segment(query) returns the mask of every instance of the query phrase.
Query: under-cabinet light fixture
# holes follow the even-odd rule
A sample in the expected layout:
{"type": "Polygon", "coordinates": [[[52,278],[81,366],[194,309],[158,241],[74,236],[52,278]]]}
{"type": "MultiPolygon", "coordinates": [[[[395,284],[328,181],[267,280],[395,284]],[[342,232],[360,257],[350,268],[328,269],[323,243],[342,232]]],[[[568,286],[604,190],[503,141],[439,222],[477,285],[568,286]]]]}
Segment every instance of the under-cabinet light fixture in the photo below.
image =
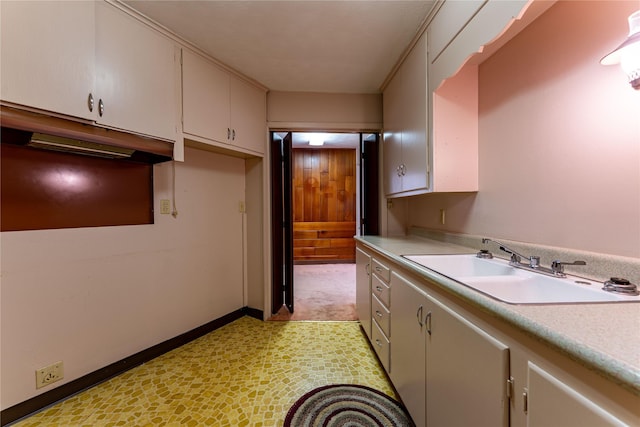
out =
{"type": "Polygon", "coordinates": [[[640,90],[640,9],[629,16],[628,20],[630,29],[629,34],[625,40],[613,51],[600,60],[601,65],[608,65],[619,64],[627,76],[632,87],[637,90],[640,90]]]}

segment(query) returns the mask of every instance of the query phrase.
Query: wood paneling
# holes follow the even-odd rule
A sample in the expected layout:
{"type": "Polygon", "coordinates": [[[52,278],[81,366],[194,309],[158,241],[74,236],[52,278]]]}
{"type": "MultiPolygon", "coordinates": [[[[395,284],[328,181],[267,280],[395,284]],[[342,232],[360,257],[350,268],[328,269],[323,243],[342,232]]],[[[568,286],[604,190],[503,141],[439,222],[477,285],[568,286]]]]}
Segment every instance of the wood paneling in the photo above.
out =
{"type": "Polygon", "coordinates": [[[293,200],[294,222],[355,222],[356,190],[356,164],[355,160],[356,150],[346,149],[293,149],[293,200]]]}
{"type": "Polygon", "coordinates": [[[353,238],[355,231],[356,185],[356,150],[348,149],[293,149],[293,175],[292,179],[294,236],[294,261],[299,262],[355,262],[355,244],[353,238]]]}
{"type": "Polygon", "coordinates": [[[355,258],[355,242],[353,238],[355,231],[355,222],[344,222],[294,222],[294,261],[299,262],[354,262],[355,258]]]}
{"type": "Polygon", "coordinates": [[[121,160],[106,159],[37,149],[10,144],[3,141],[1,160],[1,231],[12,231],[147,224],[154,223],[152,182],[153,176],[152,165],[121,160]]]}

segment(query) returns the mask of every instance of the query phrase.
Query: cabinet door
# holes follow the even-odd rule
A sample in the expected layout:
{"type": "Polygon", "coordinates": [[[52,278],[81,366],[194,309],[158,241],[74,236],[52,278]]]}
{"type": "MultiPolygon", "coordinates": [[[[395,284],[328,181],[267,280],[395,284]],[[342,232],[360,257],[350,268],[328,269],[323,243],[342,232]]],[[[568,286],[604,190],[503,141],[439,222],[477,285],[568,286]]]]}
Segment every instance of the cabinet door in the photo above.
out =
{"type": "Polygon", "coordinates": [[[425,405],[426,401],[425,376],[425,338],[424,317],[427,312],[427,300],[425,294],[414,285],[393,271],[391,277],[391,302],[392,306],[391,323],[390,377],[402,400],[417,426],[425,426],[425,405]]]}
{"type": "Polygon", "coordinates": [[[93,119],[94,115],[88,108],[88,95],[94,91],[95,60],[94,55],[95,45],[94,11],[95,3],[91,1],[74,2],[68,1],[1,1],[0,5],[1,21],[1,85],[0,96],[3,101],[88,119],[93,119]]]}
{"type": "Polygon", "coordinates": [[[404,121],[402,139],[402,162],[404,166],[404,171],[402,182],[402,191],[414,191],[428,188],[428,184],[427,113],[427,46],[425,33],[420,38],[403,64],[402,85],[402,102],[404,106],[403,113],[404,121]]]}
{"type": "Polygon", "coordinates": [[[170,140],[176,140],[176,109],[174,53],[173,43],[142,23],[107,3],[99,2],[96,6],[96,97],[104,103],[104,113],[97,118],[98,123],[113,127],[170,140]]]}
{"type": "Polygon", "coordinates": [[[561,381],[531,362],[528,362],[528,391],[527,398],[528,402],[527,421],[527,426],[532,427],[561,426],[566,427],[626,426],[627,425],[561,381]]]}
{"type": "Polygon", "coordinates": [[[264,91],[241,80],[235,77],[230,77],[230,126],[232,130],[232,138],[231,143],[239,147],[256,153],[263,154],[267,137],[266,122],[266,95],[264,91]]]}
{"type": "Polygon", "coordinates": [[[212,63],[190,51],[183,49],[182,68],[182,79],[183,133],[193,135],[220,142],[227,143],[231,131],[230,127],[229,88],[229,74],[212,63]]]}
{"type": "Polygon", "coordinates": [[[371,339],[371,272],[371,256],[359,248],[356,248],[356,308],[359,320],[367,336],[371,339]]]}
{"type": "Polygon", "coordinates": [[[506,386],[509,375],[509,350],[507,346],[494,338],[433,298],[429,297],[431,303],[429,310],[432,318],[427,324],[426,362],[427,366],[426,384],[427,390],[427,426],[484,426],[488,427],[509,426],[509,403],[506,391],[506,386]]]}
{"type": "Polygon", "coordinates": [[[384,186],[386,195],[402,192],[402,180],[400,168],[402,164],[402,125],[403,127],[402,95],[401,90],[402,82],[401,69],[393,78],[384,91],[383,96],[384,135],[383,144],[384,186]]]}

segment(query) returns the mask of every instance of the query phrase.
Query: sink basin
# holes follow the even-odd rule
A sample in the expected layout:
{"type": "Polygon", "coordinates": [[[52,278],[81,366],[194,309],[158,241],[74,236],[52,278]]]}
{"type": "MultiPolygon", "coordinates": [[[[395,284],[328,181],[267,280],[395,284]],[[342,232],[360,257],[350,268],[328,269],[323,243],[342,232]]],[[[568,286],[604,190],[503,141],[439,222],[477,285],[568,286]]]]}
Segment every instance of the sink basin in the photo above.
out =
{"type": "Polygon", "coordinates": [[[510,266],[507,261],[498,259],[482,259],[470,254],[464,255],[403,255],[408,259],[495,299],[512,304],[552,304],[614,302],[640,302],[640,296],[633,296],[621,295],[602,290],[603,283],[571,276],[564,278],[557,278],[523,270],[510,266]]]}
{"type": "Polygon", "coordinates": [[[482,259],[470,254],[463,255],[404,255],[404,257],[419,264],[446,276],[453,278],[458,277],[485,276],[498,276],[513,275],[517,273],[517,269],[500,260],[494,259],[482,259]]]}

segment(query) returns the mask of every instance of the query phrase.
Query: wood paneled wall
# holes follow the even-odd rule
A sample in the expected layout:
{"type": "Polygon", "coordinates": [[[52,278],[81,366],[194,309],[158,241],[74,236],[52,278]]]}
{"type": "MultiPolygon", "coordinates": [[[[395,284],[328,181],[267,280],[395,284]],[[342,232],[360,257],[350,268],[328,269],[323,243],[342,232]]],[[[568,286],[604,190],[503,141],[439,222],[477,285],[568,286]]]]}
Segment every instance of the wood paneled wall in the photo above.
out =
{"type": "Polygon", "coordinates": [[[294,262],[306,261],[343,262],[355,261],[355,244],[352,237],[355,233],[356,197],[356,150],[350,149],[293,149],[293,184],[294,262]]]}

